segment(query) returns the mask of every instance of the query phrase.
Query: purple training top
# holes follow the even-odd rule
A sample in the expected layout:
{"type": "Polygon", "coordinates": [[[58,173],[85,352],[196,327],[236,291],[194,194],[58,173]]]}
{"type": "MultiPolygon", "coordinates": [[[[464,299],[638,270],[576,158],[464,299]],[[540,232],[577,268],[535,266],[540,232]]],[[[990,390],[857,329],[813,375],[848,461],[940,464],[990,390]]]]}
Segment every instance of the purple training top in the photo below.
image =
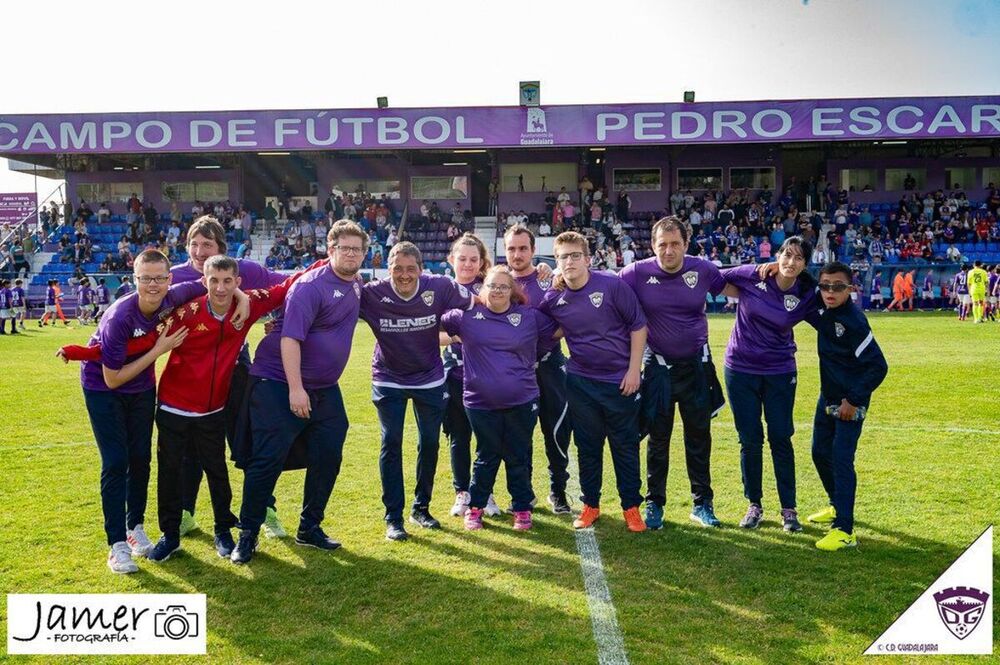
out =
{"type": "MultiPolygon", "coordinates": [[[[443,364],[446,375],[451,379],[459,382],[463,382],[463,364],[462,343],[455,343],[445,347],[443,353],[443,364]]],[[[471,284],[462,284],[476,296],[481,292],[483,283],[482,279],[477,277],[471,284]]]]}
{"type": "Polygon", "coordinates": [[[96,301],[97,305],[104,305],[110,303],[110,292],[107,286],[103,285],[99,285],[95,291],[96,301]]]}
{"type": "Polygon", "coordinates": [[[439,340],[440,318],[446,312],[453,309],[469,309],[474,301],[470,291],[446,276],[424,274],[419,277],[418,287],[412,297],[404,299],[397,294],[390,280],[373,281],[362,288],[361,315],[377,337],[372,362],[373,385],[394,388],[429,388],[441,385],[445,379],[441,357],[439,340]]]}
{"type": "Polygon", "coordinates": [[[5,288],[0,288],[0,309],[7,309],[12,307],[11,302],[11,289],[3,287],[5,288]]]}
{"type": "Polygon", "coordinates": [[[163,320],[169,318],[170,310],[177,306],[206,293],[206,289],[198,282],[189,282],[184,284],[171,286],[159,309],[151,318],[145,317],[139,309],[138,294],[134,293],[115,302],[104,314],[87,345],[91,346],[99,344],[101,348],[101,361],[84,361],[81,365],[81,382],[84,390],[107,391],[122,393],[138,393],[155,388],[155,363],[131,380],[112,390],[104,382],[102,365],[115,371],[144,354],[126,357],[126,344],[131,337],[140,337],[152,330],[163,320]]]}
{"type": "Polygon", "coordinates": [[[541,340],[550,339],[558,327],[553,320],[528,305],[512,304],[504,313],[496,313],[480,303],[469,310],[453,310],[442,316],[442,326],[449,334],[462,336],[465,358],[463,402],[467,408],[494,410],[512,408],[539,398],[539,392],[535,372],[541,340]]]}
{"type": "Polygon", "coordinates": [[[591,271],[588,281],[581,289],[548,290],[538,309],[556,321],[563,329],[571,355],[567,365],[567,372],[598,381],[620,383],[628,371],[631,347],[631,333],[645,327],[646,319],[636,295],[628,285],[614,274],[601,271],[591,271]]]}
{"type": "Polygon", "coordinates": [[[90,287],[84,286],[79,288],[79,302],[81,306],[86,306],[92,304],[93,295],[93,291],[90,287]]]}
{"type": "Polygon", "coordinates": [[[788,291],[780,291],[774,276],[761,281],[757,273],[757,265],[750,264],[728,270],[722,274],[727,282],[740,290],[736,320],[725,354],[725,366],[739,372],[762,375],[789,373],[796,371],[795,354],[796,348],[792,327],[818,308],[816,292],[798,279],[788,291]]]}
{"type": "Polygon", "coordinates": [[[619,275],[636,293],[648,321],[648,345],[653,352],[669,360],[681,361],[699,355],[708,341],[708,324],[705,312],[707,294],[718,295],[726,285],[719,268],[709,261],[686,255],[679,270],[671,274],[661,269],[656,256],[627,265],[619,275]]]}
{"type": "Polygon", "coordinates": [[[24,297],[25,296],[23,288],[19,287],[15,287],[10,290],[11,294],[11,307],[20,307],[24,306],[25,302],[24,297]]]}
{"type": "MultiPolygon", "coordinates": [[[[528,304],[533,307],[538,308],[544,298],[545,294],[552,286],[552,278],[542,279],[537,271],[527,276],[515,278],[522,287],[528,299],[528,304]]],[[[539,358],[543,358],[549,353],[553,351],[557,351],[561,352],[561,341],[552,339],[547,339],[542,341],[539,351],[540,351],[539,358]]]]}
{"type": "MultiPolygon", "coordinates": [[[[237,261],[239,265],[239,275],[241,279],[241,290],[246,291],[256,289],[265,289],[278,284],[285,280],[287,276],[282,274],[270,271],[254,262],[242,259],[237,261]]],[[[190,261],[171,267],[172,283],[177,284],[201,279],[203,275],[194,268],[190,261]]]]}
{"type": "Polygon", "coordinates": [[[55,288],[51,286],[47,288],[46,295],[46,306],[52,306],[56,305],[56,292],[55,288]]]}
{"type": "Polygon", "coordinates": [[[304,389],[321,389],[333,386],[338,383],[349,357],[360,307],[361,287],[359,282],[342,280],[328,264],[306,273],[290,288],[284,302],[283,313],[275,320],[275,328],[259,343],[250,372],[251,376],[287,382],[281,358],[280,341],[284,336],[301,342],[301,375],[304,389]]]}

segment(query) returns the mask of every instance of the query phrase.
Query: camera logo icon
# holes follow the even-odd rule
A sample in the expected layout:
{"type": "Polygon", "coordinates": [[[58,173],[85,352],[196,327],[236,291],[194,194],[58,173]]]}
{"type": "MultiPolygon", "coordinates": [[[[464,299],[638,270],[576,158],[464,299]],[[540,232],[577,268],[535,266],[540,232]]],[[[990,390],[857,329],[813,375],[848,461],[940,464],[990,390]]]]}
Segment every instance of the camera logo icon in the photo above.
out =
{"type": "Polygon", "coordinates": [[[179,640],[191,637],[197,637],[199,633],[198,615],[187,611],[185,605],[171,605],[154,614],[154,634],[158,637],[167,637],[174,640],[179,640]]]}

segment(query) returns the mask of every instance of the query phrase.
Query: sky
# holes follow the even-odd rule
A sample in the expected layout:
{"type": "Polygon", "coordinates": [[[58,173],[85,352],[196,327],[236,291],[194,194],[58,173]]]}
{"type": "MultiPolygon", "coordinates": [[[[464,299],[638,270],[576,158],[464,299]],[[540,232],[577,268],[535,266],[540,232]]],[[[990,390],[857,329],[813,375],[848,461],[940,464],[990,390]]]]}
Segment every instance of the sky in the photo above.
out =
{"type": "MultiPolygon", "coordinates": [[[[319,3],[294,0],[271,3],[196,2],[146,3],[92,0],[74,4],[36,0],[6,6],[4,47],[4,72],[0,85],[0,119],[4,114],[253,109],[373,108],[377,96],[387,96],[392,107],[516,105],[520,80],[541,80],[541,104],[678,102],[686,89],[696,91],[696,101],[1000,94],[1000,0],[617,0],[611,4],[585,0],[505,0],[495,3],[442,0],[319,3]]],[[[34,178],[10,171],[0,157],[0,192],[34,192],[34,178]]],[[[39,197],[60,183],[39,178],[39,197]]]]}

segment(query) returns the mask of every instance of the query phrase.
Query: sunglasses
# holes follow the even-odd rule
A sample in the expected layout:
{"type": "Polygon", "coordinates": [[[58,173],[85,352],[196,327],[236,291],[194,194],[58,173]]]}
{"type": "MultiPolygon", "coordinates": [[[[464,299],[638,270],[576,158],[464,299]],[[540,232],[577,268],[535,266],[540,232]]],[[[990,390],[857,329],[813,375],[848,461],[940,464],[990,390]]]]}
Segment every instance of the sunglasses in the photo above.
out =
{"type": "Polygon", "coordinates": [[[818,287],[821,291],[828,292],[834,292],[839,293],[851,288],[851,285],[840,282],[834,283],[819,283],[818,287]]]}

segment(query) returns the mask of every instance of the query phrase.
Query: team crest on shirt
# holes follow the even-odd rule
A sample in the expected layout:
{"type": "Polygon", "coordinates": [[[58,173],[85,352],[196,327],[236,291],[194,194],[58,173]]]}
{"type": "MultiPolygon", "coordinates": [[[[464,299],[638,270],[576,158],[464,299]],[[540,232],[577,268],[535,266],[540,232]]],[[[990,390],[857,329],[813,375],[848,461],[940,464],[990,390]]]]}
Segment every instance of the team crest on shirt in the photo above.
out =
{"type": "Polygon", "coordinates": [[[761,281],[755,284],[756,288],[757,288],[764,292],[767,292],[767,286],[765,282],[761,281]]]}
{"type": "MultiPolygon", "coordinates": [[[[434,291],[426,291],[421,294],[422,301],[429,307],[433,305],[434,299],[434,291]]],[[[468,297],[468,293],[466,289],[459,284],[460,293],[465,290],[463,297],[468,297]]]]}
{"type": "Polygon", "coordinates": [[[590,294],[589,298],[592,304],[595,308],[599,308],[603,302],[603,292],[595,292],[590,294]]]}
{"type": "Polygon", "coordinates": [[[699,276],[697,272],[692,270],[685,273],[682,276],[684,282],[689,288],[693,289],[698,283],[699,276]]]}
{"type": "Polygon", "coordinates": [[[834,328],[836,337],[842,337],[845,332],[845,327],[839,322],[835,322],[834,328]]]}
{"type": "Polygon", "coordinates": [[[798,305],[800,303],[800,299],[798,297],[791,295],[785,295],[783,302],[786,311],[790,312],[794,310],[798,305]]]}
{"type": "Polygon", "coordinates": [[[482,287],[482,283],[475,283],[471,285],[472,292],[477,295],[479,295],[481,291],[482,287]]]}
{"type": "Polygon", "coordinates": [[[521,319],[521,313],[512,313],[507,316],[510,323],[515,327],[519,326],[521,319]]]}
{"type": "Polygon", "coordinates": [[[544,291],[549,290],[552,286],[552,279],[548,278],[542,279],[544,278],[538,277],[536,281],[540,289],[544,291]]]}
{"type": "MultiPolygon", "coordinates": [[[[461,284],[457,284],[460,295],[464,298],[468,298],[470,294],[467,288],[461,284]]],[[[430,306],[433,301],[433,292],[428,291],[422,294],[426,303],[430,306]],[[428,293],[430,294],[430,300],[428,303],[427,296],[428,293]]]]}

